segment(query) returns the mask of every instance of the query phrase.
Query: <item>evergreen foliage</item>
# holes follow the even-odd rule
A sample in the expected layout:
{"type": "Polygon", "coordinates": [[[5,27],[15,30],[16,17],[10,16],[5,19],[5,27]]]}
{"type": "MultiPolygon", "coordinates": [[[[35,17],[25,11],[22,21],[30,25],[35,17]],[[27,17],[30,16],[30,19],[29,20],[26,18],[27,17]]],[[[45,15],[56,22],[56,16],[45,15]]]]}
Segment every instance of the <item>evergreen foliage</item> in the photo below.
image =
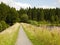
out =
{"type": "MultiPolygon", "coordinates": [[[[39,8],[33,7],[35,8],[30,8],[30,7],[26,9],[20,8],[21,9],[17,11],[16,9],[12,7],[12,8],[5,4],[1,2],[0,7],[0,23],[3,19],[3,21],[10,25],[12,25],[17,22],[23,22],[32,23],[33,25],[34,22],[45,22],[43,21],[48,22],[52,24],[60,24],[60,8],[47,9],[39,8]],[[29,21],[30,19],[31,21],[32,22],[29,21]]],[[[1,25],[3,24],[0,24],[0,27],[3,27],[1,25]]],[[[36,24],[38,23],[34,23],[36,24]]]]}

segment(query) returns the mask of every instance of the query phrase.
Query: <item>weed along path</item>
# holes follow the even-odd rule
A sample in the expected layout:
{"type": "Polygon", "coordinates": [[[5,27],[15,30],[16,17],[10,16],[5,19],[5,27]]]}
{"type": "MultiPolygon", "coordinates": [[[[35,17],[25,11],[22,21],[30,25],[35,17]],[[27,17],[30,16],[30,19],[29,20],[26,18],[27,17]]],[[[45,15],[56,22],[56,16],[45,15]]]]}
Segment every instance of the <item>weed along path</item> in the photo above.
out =
{"type": "Polygon", "coordinates": [[[22,27],[21,25],[19,32],[17,40],[15,45],[32,45],[31,41],[29,40],[22,27]]]}

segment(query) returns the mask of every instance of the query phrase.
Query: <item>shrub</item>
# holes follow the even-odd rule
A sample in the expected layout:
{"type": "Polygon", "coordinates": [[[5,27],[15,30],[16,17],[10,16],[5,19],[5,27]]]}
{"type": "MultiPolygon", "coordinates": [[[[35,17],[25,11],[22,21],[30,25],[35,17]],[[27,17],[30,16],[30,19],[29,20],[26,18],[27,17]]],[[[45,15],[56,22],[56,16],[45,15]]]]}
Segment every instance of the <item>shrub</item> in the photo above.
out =
{"type": "Polygon", "coordinates": [[[28,20],[28,15],[27,14],[23,14],[21,17],[21,22],[27,22],[28,20]]]}
{"type": "Polygon", "coordinates": [[[5,21],[1,21],[0,24],[0,32],[9,27],[9,26],[5,21]]]}
{"type": "Polygon", "coordinates": [[[29,20],[28,23],[34,25],[38,26],[39,25],[37,21],[35,21],[29,20]]]}

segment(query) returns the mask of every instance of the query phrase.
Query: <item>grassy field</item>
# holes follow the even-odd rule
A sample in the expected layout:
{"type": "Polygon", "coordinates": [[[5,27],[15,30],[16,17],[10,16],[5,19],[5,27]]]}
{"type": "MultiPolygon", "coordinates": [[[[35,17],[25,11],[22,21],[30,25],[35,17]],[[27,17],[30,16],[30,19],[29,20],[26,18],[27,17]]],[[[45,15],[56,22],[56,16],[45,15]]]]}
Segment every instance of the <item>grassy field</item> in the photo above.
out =
{"type": "Polygon", "coordinates": [[[2,32],[0,32],[0,45],[15,45],[15,43],[17,36],[20,26],[19,22],[18,24],[17,22],[16,24],[10,27],[2,32]]]}
{"type": "Polygon", "coordinates": [[[22,23],[23,27],[25,31],[28,36],[28,38],[32,41],[33,45],[60,45],[60,28],[56,27],[52,28],[53,29],[50,29],[44,26],[42,27],[37,27],[33,25],[22,23]]]}

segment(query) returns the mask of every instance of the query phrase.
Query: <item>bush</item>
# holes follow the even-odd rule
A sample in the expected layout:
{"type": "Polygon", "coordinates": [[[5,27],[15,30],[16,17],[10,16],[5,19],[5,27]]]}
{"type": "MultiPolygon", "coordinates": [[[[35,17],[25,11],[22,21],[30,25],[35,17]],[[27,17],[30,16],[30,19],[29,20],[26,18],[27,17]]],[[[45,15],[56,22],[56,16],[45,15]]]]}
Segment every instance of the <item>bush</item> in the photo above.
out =
{"type": "Polygon", "coordinates": [[[27,22],[28,20],[28,15],[27,14],[23,14],[21,17],[21,22],[27,22]]]}
{"type": "Polygon", "coordinates": [[[0,24],[0,32],[1,32],[5,29],[9,27],[8,23],[7,25],[5,21],[1,21],[0,24]]]}
{"type": "Polygon", "coordinates": [[[34,25],[38,26],[39,25],[37,21],[35,21],[29,20],[28,23],[34,25]]]}

